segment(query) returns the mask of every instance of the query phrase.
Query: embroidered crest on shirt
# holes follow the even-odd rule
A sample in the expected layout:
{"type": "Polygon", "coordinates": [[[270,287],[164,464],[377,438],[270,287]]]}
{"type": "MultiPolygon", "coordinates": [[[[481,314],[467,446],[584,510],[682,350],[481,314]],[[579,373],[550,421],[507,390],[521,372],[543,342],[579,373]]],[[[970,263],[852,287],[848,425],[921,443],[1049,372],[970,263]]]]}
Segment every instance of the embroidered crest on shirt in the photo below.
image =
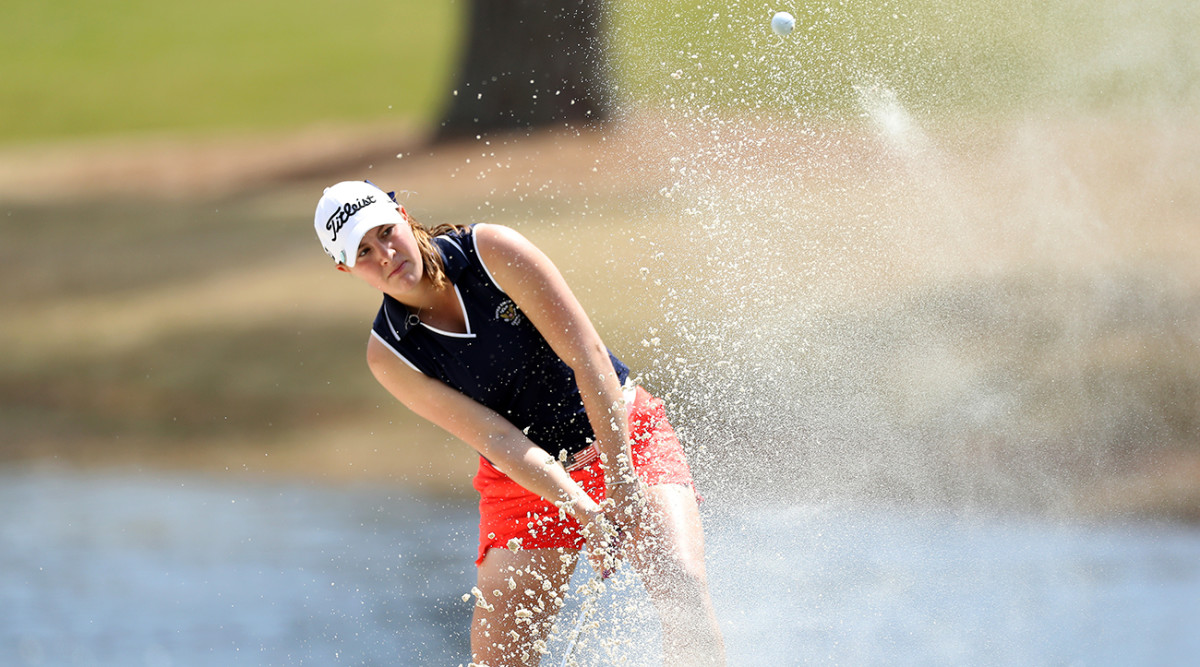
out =
{"type": "Polygon", "coordinates": [[[496,319],[502,320],[515,326],[521,323],[524,317],[514,302],[510,299],[507,299],[498,305],[495,314],[496,319]]]}

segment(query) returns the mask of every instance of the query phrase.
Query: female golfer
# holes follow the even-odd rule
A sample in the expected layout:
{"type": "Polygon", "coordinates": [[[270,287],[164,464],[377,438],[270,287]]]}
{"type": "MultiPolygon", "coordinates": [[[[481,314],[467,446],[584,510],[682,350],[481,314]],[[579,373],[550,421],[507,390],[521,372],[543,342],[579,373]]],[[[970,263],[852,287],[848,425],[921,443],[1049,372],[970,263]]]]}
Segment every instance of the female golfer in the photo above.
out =
{"type": "Polygon", "coordinates": [[[619,560],[629,560],[641,577],[662,618],[665,660],[672,665],[724,664],[723,644],[707,590],[702,532],[692,477],[660,401],[627,382],[628,368],[609,352],[552,261],[516,231],[498,225],[442,226],[430,231],[413,221],[391,195],[364,181],[346,181],[326,189],[317,207],[314,222],[319,239],[339,271],[352,274],[384,294],[367,346],[367,362],[377,380],[404,405],[472,446],[481,456],[473,486],[479,491],[481,515],[476,600],[470,635],[474,663],[491,667],[538,664],[551,623],[562,602],[580,548],[586,544],[593,567],[607,576],[619,560]]]}

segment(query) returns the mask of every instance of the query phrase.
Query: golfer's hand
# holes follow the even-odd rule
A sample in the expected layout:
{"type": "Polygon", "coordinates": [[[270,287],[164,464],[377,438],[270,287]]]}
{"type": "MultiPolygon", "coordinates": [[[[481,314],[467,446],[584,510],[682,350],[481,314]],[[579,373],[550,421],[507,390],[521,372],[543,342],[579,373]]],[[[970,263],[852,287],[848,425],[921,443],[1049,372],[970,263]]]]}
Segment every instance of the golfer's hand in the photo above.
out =
{"type": "Polygon", "coordinates": [[[628,532],[619,522],[614,520],[605,509],[611,510],[611,505],[607,502],[605,507],[585,512],[585,521],[581,521],[581,530],[586,540],[586,550],[589,563],[595,572],[600,574],[605,580],[614,573],[623,557],[628,532]]]}
{"type": "Polygon", "coordinates": [[[609,517],[628,532],[635,526],[640,523],[646,500],[644,484],[634,475],[627,479],[606,480],[606,498],[610,506],[608,513],[609,517]]]}

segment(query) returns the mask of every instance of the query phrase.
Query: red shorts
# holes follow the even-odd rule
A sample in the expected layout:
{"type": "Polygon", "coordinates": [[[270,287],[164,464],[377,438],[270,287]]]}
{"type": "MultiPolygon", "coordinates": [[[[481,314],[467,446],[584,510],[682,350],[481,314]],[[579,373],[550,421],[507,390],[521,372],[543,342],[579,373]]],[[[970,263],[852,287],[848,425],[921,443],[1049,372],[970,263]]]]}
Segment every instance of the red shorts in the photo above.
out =
{"type": "MultiPolygon", "coordinates": [[[[480,494],[480,538],[477,565],[481,564],[489,548],[505,548],[513,538],[519,538],[523,549],[560,548],[580,549],[584,541],[576,521],[557,507],[521,486],[482,458],[473,485],[480,494]]],[[[663,402],[637,386],[635,398],[628,411],[633,469],[645,485],[679,484],[695,490],[693,480],[680,443],[666,417],[663,402]]],[[[569,473],[591,497],[599,503],[605,496],[605,482],[600,460],[596,459],[590,465],[569,473]]]]}

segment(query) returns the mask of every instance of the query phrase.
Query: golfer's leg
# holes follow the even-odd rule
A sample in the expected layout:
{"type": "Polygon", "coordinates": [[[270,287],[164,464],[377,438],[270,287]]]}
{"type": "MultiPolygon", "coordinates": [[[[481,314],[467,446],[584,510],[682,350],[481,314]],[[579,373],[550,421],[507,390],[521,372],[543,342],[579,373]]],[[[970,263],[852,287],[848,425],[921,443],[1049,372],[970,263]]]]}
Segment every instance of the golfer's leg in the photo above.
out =
{"type": "Polygon", "coordinates": [[[471,627],[471,641],[473,662],[491,667],[537,666],[541,657],[540,648],[562,603],[577,559],[577,551],[550,549],[521,550],[516,552],[505,549],[491,549],[478,569],[478,587],[482,595],[475,609],[471,627]]]}
{"type": "Polygon", "coordinates": [[[660,485],[647,488],[647,509],[636,534],[631,559],[659,611],[663,629],[665,665],[725,665],[724,646],[708,590],[704,560],[704,543],[698,508],[693,491],[681,485],[660,485]]]}

